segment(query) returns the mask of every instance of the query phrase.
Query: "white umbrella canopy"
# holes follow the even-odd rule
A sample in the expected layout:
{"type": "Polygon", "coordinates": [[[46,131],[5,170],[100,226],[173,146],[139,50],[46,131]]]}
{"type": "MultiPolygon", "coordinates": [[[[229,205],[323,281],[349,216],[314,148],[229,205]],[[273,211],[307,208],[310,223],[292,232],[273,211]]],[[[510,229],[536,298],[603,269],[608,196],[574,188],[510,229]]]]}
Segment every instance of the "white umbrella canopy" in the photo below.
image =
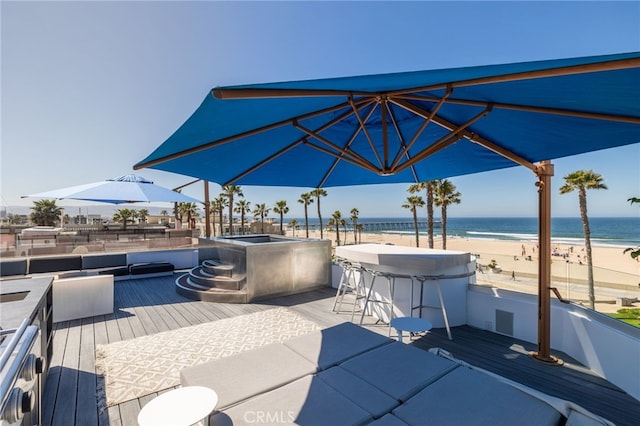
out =
{"type": "Polygon", "coordinates": [[[68,199],[101,202],[115,204],[120,204],[142,202],[179,202],[202,203],[200,200],[187,196],[175,191],[156,185],[151,181],[137,175],[130,174],[97,182],[27,195],[22,197],[68,199]]]}

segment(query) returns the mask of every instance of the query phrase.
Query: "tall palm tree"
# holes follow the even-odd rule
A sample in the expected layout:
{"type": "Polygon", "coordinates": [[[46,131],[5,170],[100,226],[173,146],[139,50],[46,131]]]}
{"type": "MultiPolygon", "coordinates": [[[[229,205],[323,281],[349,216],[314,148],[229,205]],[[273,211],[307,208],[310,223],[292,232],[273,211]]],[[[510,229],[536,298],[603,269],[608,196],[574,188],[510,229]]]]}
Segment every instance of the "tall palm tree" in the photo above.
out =
{"type": "Polygon", "coordinates": [[[450,204],[460,204],[461,200],[461,194],[453,183],[447,179],[442,179],[437,181],[434,188],[434,205],[441,207],[442,233],[442,244],[443,250],[446,250],[447,208],[450,204]]]}
{"type": "Polygon", "coordinates": [[[189,229],[193,229],[192,219],[198,215],[196,203],[185,202],[181,202],[178,207],[181,213],[181,216],[187,216],[188,226],[189,229]]]}
{"type": "Polygon", "coordinates": [[[224,235],[224,231],[223,212],[225,206],[226,208],[227,199],[224,194],[220,194],[219,196],[214,199],[213,204],[215,207],[215,209],[219,216],[220,233],[220,237],[224,235]]]}
{"type": "Polygon", "coordinates": [[[318,188],[311,191],[311,195],[315,197],[316,197],[317,203],[317,209],[319,221],[320,230],[320,234],[321,240],[323,237],[323,225],[321,213],[320,198],[323,197],[327,196],[327,191],[321,188],[318,188]]]}
{"type": "Polygon", "coordinates": [[[245,217],[246,213],[250,211],[250,202],[244,199],[241,199],[236,202],[235,213],[240,213],[241,217],[241,234],[244,235],[245,233],[245,217]]]}
{"type": "Polygon", "coordinates": [[[54,226],[56,222],[61,220],[60,217],[62,214],[63,209],[57,206],[55,200],[41,200],[33,202],[35,206],[31,207],[32,212],[29,217],[32,222],[39,226],[54,226]]]}
{"type": "Polygon", "coordinates": [[[237,185],[223,185],[222,188],[222,194],[227,197],[228,201],[229,217],[228,216],[229,224],[229,235],[233,234],[233,218],[234,200],[234,196],[237,195],[240,197],[244,197],[241,187],[237,185]]]}
{"type": "Polygon", "coordinates": [[[601,175],[590,170],[579,170],[564,176],[565,184],[559,188],[560,194],[565,194],[577,190],[579,202],[580,214],[582,220],[587,260],[589,294],[590,308],[595,310],[595,297],[593,271],[592,254],[589,222],[587,214],[587,208],[586,189],[607,189],[607,186],[603,183],[604,179],[601,175]]]}
{"type": "MultiPolygon", "coordinates": [[[[359,212],[357,208],[352,208],[350,212],[351,214],[350,218],[353,224],[354,239],[354,243],[358,245],[357,235],[357,231],[356,233],[358,223],[357,223],[359,215],[359,212]]],[[[345,234],[345,242],[346,240],[346,232],[345,234]]]]}
{"type": "Polygon", "coordinates": [[[298,199],[298,202],[304,204],[305,224],[306,234],[306,238],[309,238],[309,233],[308,212],[308,206],[314,201],[313,196],[311,193],[303,193],[300,195],[300,199],[298,199]]]}
{"type": "Polygon", "coordinates": [[[426,192],[427,221],[427,226],[428,244],[429,248],[434,248],[434,213],[433,209],[434,201],[434,188],[438,181],[426,181],[410,185],[408,192],[412,194],[425,190],[426,192]]]}
{"type": "Polygon", "coordinates": [[[260,203],[262,204],[257,204],[253,212],[254,217],[255,216],[259,216],[261,220],[261,233],[264,233],[264,220],[266,216],[268,216],[270,209],[266,207],[266,203],[260,203]]]}
{"type": "Polygon", "coordinates": [[[328,221],[329,225],[334,226],[335,226],[336,232],[336,245],[339,246],[340,244],[340,235],[339,226],[341,225],[342,217],[341,213],[338,209],[332,214],[332,218],[328,221]]]}
{"type": "Polygon", "coordinates": [[[402,208],[406,208],[411,210],[413,216],[414,226],[416,241],[416,247],[419,247],[419,232],[417,214],[417,208],[425,206],[425,201],[421,196],[417,196],[413,195],[414,196],[408,196],[406,202],[402,206],[402,208]]]}
{"type": "Polygon", "coordinates": [[[280,235],[284,235],[283,228],[284,214],[288,213],[289,209],[286,200],[281,200],[276,202],[276,204],[273,209],[274,213],[276,213],[280,215],[280,235]]]}
{"type": "Polygon", "coordinates": [[[147,218],[149,215],[149,211],[146,209],[141,209],[137,211],[137,217],[142,224],[146,223],[147,218]]]}
{"type": "Polygon", "coordinates": [[[361,243],[362,240],[361,239],[362,229],[363,231],[364,226],[362,223],[358,223],[355,227],[357,231],[358,235],[358,241],[361,243]]]}

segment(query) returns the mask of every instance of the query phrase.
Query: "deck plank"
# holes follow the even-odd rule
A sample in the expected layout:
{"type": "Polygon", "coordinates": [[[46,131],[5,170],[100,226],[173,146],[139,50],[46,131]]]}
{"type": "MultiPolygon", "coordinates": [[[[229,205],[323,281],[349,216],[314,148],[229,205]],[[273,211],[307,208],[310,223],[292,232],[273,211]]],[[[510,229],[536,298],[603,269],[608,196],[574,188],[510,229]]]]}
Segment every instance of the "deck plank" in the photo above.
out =
{"type": "MultiPolygon", "coordinates": [[[[44,396],[43,424],[83,425],[96,423],[102,426],[135,424],[140,409],[158,394],[153,394],[109,408],[100,413],[92,397],[96,389],[90,390],[91,373],[94,369],[96,346],[135,337],[284,306],[324,327],[331,326],[351,319],[349,308],[338,314],[331,311],[335,290],[329,288],[243,305],[225,304],[191,301],[176,293],[174,287],[175,276],[117,282],[115,288],[115,314],[56,324],[53,339],[54,351],[44,396]],[[79,403],[90,407],[79,407],[79,403]]],[[[463,325],[452,329],[454,340],[449,342],[445,329],[435,329],[410,344],[423,349],[440,347],[450,352],[459,359],[552,395],[572,401],[620,425],[635,424],[640,417],[640,403],[608,382],[585,368],[565,354],[556,354],[566,361],[563,367],[549,366],[532,360],[528,353],[536,348],[534,344],[463,325]]],[[[387,334],[387,325],[373,325],[371,318],[366,318],[367,328],[383,335],[387,334]]]]}

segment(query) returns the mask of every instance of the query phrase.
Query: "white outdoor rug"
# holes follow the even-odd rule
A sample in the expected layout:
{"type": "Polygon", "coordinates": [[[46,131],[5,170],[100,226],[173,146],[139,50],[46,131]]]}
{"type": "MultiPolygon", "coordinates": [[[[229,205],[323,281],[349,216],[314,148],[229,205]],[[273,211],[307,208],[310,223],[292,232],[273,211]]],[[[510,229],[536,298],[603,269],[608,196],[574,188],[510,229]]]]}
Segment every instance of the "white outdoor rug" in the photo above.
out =
{"type": "Polygon", "coordinates": [[[321,327],[298,314],[285,308],[275,308],[264,311],[137,338],[104,345],[98,345],[96,349],[96,370],[99,374],[98,383],[98,397],[101,409],[179,385],[179,373],[181,369],[238,353],[272,343],[279,342],[320,329],[321,327]]]}

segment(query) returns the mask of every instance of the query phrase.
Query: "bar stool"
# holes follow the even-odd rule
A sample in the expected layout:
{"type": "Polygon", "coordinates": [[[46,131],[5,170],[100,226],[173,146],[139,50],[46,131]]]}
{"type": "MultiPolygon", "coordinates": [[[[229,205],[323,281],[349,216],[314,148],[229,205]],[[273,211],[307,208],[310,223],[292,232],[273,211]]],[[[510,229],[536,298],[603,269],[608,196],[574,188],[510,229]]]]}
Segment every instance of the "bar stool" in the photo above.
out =
{"type": "Polygon", "coordinates": [[[422,314],[422,309],[425,308],[438,309],[437,307],[423,304],[424,284],[428,281],[434,281],[438,292],[440,304],[440,308],[442,312],[449,340],[452,340],[452,336],[451,333],[447,314],[441,289],[440,282],[441,279],[448,278],[443,275],[433,276],[424,275],[414,276],[414,277],[420,284],[420,304],[416,306],[412,306],[412,311],[419,308],[420,316],[421,318],[422,314]]]}
{"type": "MultiPolygon", "coordinates": [[[[391,336],[391,323],[394,318],[395,313],[394,308],[394,304],[395,282],[397,278],[406,279],[411,280],[411,285],[413,289],[413,277],[409,275],[395,273],[375,270],[373,269],[365,268],[365,271],[372,275],[372,279],[365,300],[359,324],[362,325],[365,313],[369,303],[388,305],[390,306],[388,335],[391,336]],[[386,277],[390,300],[384,300],[383,297],[374,299],[371,298],[377,277],[386,277]]],[[[377,322],[381,320],[380,318],[377,322]]]]}
{"type": "Polygon", "coordinates": [[[364,269],[357,263],[353,263],[345,259],[339,258],[335,263],[342,267],[342,271],[341,278],[332,309],[335,313],[340,313],[345,294],[350,290],[354,295],[354,299],[352,309],[351,321],[353,322],[357,305],[359,300],[366,297],[366,292],[363,273],[364,269]],[[356,273],[359,274],[356,280],[356,273]]]}

